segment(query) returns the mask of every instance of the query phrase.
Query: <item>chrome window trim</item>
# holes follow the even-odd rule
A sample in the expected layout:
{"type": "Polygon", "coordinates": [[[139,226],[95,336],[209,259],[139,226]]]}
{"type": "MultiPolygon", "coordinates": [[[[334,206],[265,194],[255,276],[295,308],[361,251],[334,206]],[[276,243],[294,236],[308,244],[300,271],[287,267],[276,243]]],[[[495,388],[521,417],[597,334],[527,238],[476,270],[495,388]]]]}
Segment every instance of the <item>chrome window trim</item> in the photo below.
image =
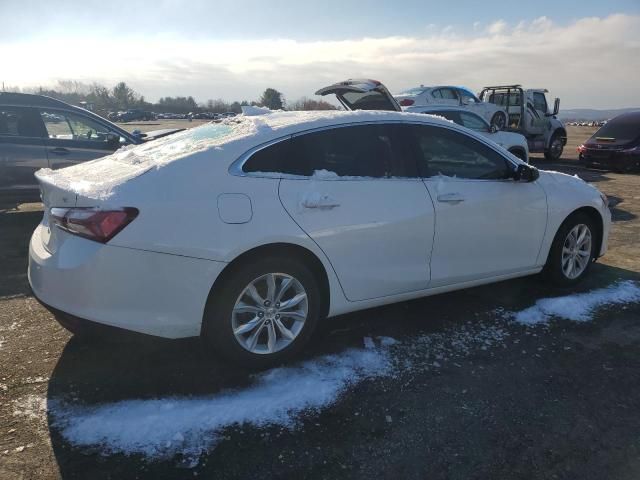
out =
{"type": "MultiPolygon", "coordinates": [[[[455,127],[429,122],[423,122],[416,120],[396,120],[372,120],[326,125],[320,127],[310,128],[276,138],[253,147],[245,152],[232,162],[228,169],[228,173],[234,176],[256,178],[285,179],[298,179],[303,180],[313,178],[309,176],[290,174],[279,172],[247,172],[243,170],[244,165],[252,155],[259,151],[283,141],[290,140],[296,137],[325,130],[362,125],[389,124],[398,124],[431,126],[443,128],[462,134],[488,147],[498,154],[513,168],[517,168],[518,164],[509,158],[487,140],[478,134],[479,138],[462,131],[461,128],[467,129],[454,123],[455,127]]],[[[434,177],[359,177],[368,180],[415,180],[420,181],[434,177]]],[[[457,180],[488,181],[512,181],[508,179],[461,179],[457,180]]],[[[355,177],[344,177],[342,181],[355,181],[355,177]]],[[[333,179],[324,181],[341,181],[341,177],[333,179]]]]}

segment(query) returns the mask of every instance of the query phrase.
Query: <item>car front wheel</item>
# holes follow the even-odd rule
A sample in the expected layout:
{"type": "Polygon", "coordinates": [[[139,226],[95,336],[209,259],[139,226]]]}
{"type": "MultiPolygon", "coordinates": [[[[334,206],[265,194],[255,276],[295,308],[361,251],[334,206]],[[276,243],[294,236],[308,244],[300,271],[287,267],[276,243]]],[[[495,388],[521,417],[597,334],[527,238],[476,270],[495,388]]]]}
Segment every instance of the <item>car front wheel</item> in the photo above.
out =
{"type": "Polygon", "coordinates": [[[230,361],[252,368],[265,368],[278,364],[299,352],[309,340],[319,320],[321,309],[321,296],[317,280],[311,270],[294,258],[272,257],[244,264],[230,273],[221,287],[213,292],[205,312],[202,335],[206,348],[230,361]]]}
{"type": "Polygon", "coordinates": [[[585,277],[596,254],[597,232],[593,221],[587,214],[579,213],[571,216],[562,224],[554,239],[545,268],[546,272],[557,285],[564,286],[574,285],[585,277]]]}

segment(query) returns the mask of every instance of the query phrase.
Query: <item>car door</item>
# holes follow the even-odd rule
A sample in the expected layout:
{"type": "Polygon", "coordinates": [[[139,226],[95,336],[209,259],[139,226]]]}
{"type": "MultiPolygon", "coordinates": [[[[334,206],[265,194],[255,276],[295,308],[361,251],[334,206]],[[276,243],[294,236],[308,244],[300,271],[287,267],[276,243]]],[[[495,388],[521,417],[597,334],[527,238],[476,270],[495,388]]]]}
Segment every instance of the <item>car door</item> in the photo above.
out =
{"type": "Polygon", "coordinates": [[[44,145],[44,127],[37,111],[33,108],[0,106],[0,189],[10,189],[37,188],[37,182],[34,176],[35,171],[48,166],[47,157],[44,145]]]}
{"type": "Polygon", "coordinates": [[[436,217],[436,229],[431,260],[431,286],[434,287],[525,271],[534,268],[545,232],[547,219],[547,205],[545,192],[537,182],[525,183],[512,180],[513,164],[492,147],[462,132],[445,126],[414,126],[420,168],[427,188],[434,202],[436,217]]]}
{"type": "Polygon", "coordinates": [[[279,193],[282,204],[290,216],[323,251],[331,262],[346,296],[352,302],[425,289],[429,286],[430,272],[429,262],[434,232],[434,207],[429,195],[415,169],[415,162],[407,141],[402,137],[405,133],[400,125],[368,124],[343,126],[297,135],[292,139],[290,157],[296,161],[286,172],[297,174],[294,178],[287,176],[280,181],[279,193]]]}
{"type": "Polygon", "coordinates": [[[61,168],[108,155],[121,146],[121,138],[119,133],[94,119],[75,112],[55,109],[40,109],[40,114],[47,133],[45,140],[45,145],[49,161],[50,167],[54,169],[61,168]]]}
{"type": "Polygon", "coordinates": [[[449,105],[456,106],[460,105],[460,100],[455,89],[448,87],[441,87],[435,89],[432,91],[433,101],[434,104],[443,105],[449,105]]]}

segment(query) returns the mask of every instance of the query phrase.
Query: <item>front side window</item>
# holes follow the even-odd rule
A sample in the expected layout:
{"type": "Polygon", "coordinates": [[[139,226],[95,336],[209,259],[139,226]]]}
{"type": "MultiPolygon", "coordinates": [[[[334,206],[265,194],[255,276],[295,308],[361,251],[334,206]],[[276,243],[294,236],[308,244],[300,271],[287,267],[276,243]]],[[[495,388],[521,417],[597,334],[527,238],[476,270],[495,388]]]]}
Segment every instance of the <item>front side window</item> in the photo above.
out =
{"type": "Polygon", "coordinates": [[[535,109],[544,113],[547,113],[547,106],[546,99],[544,94],[539,92],[534,92],[533,97],[534,103],[534,107],[535,109]]]}
{"type": "Polygon", "coordinates": [[[489,130],[487,123],[480,117],[474,114],[469,113],[465,112],[460,112],[461,124],[467,128],[477,131],[486,132],[489,130]]]}
{"type": "Polygon", "coordinates": [[[44,110],[40,113],[50,139],[90,141],[100,143],[105,143],[109,142],[108,133],[119,135],[104,125],[90,118],[79,115],[71,112],[57,111],[53,110],[49,111],[44,110]]]}
{"type": "Polygon", "coordinates": [[[324,171],[339,177],[367,177],[378,178],[411,176],[410,167],[412,161],[409,143],[400,139],[404,132],[399,125],[391,125],[375,124],[340,127],[299,135],[290,140],[286,140],[260,150],[251,156],[244,164],[243,172],[270,172],[306,176],[313,176],[315,172],[324,171]]]}
{"type": "Polygon", "coordinates": [[[494,150],[467,135],[443,127],[427,126],[415,126],[414,130],[420,156],[418,163],[424,177],[432,177],[440,175],[468,179],[496,180],[509,178],[510,172],[507,160],[494,150]]]}
{"type": "Polygon", "coordinates": [[[27,108],[13,107],[0,107],[0,135],[4,136],[19,137],[40,137],[44,136],[44,129],[42,123],[35,110],[27,108]]]}

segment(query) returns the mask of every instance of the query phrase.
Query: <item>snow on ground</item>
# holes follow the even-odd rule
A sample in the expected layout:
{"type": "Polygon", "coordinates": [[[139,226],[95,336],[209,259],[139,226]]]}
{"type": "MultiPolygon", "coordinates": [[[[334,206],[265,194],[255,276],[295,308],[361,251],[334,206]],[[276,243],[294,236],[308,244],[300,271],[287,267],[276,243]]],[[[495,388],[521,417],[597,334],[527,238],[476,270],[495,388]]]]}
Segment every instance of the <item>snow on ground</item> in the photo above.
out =
{"type": "Polygon", "coordinates": [[[47,398],[43,395],[28,394],[14,403],[13,415],[25,417],[34,420],[43,421],[45,418],[45,414],[47,410],[47,398]]]}
{"type": "MultiPolygon", "coordinates": [[[[252,386],[244,389],[224,391],[211,396],[141,400],[127,400],[103,405],[79,405],[64,399],[50,399],[48,406],[54,425],[71,445],[78,447],[99,446],[103,453],[142,454],[150,459],[171,457],[180,452],[195,465],[201,453],[211,450],[222,436],[222,431],[227,427],[277,425],[289,429],[297,428],[302,414],[316,413],[336,402],[343,393],[361,381],[382,377],[394,377],[417,370],[436,370],[449,366],[462,367],[456,361],[478,351],[506,347],[508,338],[514,335],[509,326],[513,322],[529,325],[546,322],[554,316],[579,321],[591,320],[596,309],[607,305],[640,302],[640,288],[635,282],[623,281],[609,287],[589,292],[539,300],[534,306],[518,312],[506,313],[500,309],[489,312],[489,319],[460,322],[443,331],[409,337],[400,341],[390,337],[364,337],[364,349],[352,349],[285,367],[273,369],[255,376],[252,386]]],[[[44,407],[41,398],[29,397],[16,406],[16,414],[28,416],[42,414],[44,407]]]]}
{"type": "Polygon", "coordinates": [[[297,415],[309,410],[316,411],[333,403],[349,387],[365,379],[383,376],[390,373],[389,351],[385,348],[357,350],[353,349],[338,355],[330,355],[292,366],[273,369],[257,376],[254,385],[243,390],[227,391],[212,396],[188,398],[172,398],[145,400],[130,400],[95,406],[77,406],[62,400],[50,402],[49,406],[56,426],[70,443],[77,446],[101,445],[107,453],[138,453],[151,457],[167,457],[179,452],[190,458],[195,458],[216,444],[221,429],[229,426],[249,424],[255,426],[278,425],[288,428],[295,428],[297,415]]]}
{"type": "Polygon", "coordinates": [[[578,322],[592,321],[594,313],[597,309],[606,305],[626,304],[640,301],[640,288],[634,281],[622,281],[608,287],[584,293],[541,299],[536,302],[534,306],[513,314],[514,321],[526,325],[534,325],[548,322],[553,317],[562,318],[578,322]]]}

